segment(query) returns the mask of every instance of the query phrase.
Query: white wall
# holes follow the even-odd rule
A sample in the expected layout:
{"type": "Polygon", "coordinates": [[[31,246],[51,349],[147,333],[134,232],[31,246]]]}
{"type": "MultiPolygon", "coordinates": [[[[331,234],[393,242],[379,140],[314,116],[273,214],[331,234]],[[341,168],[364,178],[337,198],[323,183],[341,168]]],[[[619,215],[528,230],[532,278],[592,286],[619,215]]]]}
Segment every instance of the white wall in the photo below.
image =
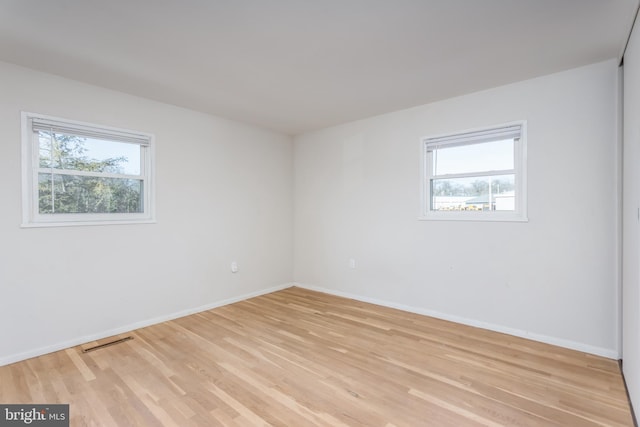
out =
{"type": "Polygon", "coordinates": [[[613,60],[589,66],[297,136],[294,145],[294,279],[302,285],[499,330],[611,357],[619,357],[617,281],[617,238],[618,210],[616,141],[617,65],[613,60]],[[488,126],[524,119],[528,121],[528,223],[419,221],[421,137],[488,126]],[[356,269],[349,269],[349,258],[356,259],[356,269]]]}
{"type": "Polygon", "coordinates": [[[624,143],[623,178],[623,318],[622,326],[623,338],[623,370],[632,404],[637,411],[640,407],[640,245],[640,218],[638,210],[640,207],[640,130],[640,30],[637,25],[632,32],[624,57],[623,97],[624,101],[623,137],[624,143]]]}
{"type": "Polygon", "coordinates": [[[2,199],[0,214],[0,365],[38,354],[174,316],[285,285],[292,281],[292,142],[290,137],[242,124],[25,69],[0,62],[0,192],[2,199]],[[157,175],[157,224],[21,229],[20,115],[21,110],[153,133],[156,137],[157,175]],[[239,273],[231,274],[229,266],[234,259],[239,265],[239,273]]]}
{"type": "MultiPolygon", "coordinates": [[[[617,63],[610,61],[298,136],[293,147],[289,137],[250,126],[9,65],[0,62],[0,188],[4,207],[0,212],[0,365],[45,352],[282,286],[293,279],[308,286],[539,339],[611,357],[619,356],[617,292],[616,107],[617,63]],[[157,224],[20,229],[20,114],[22,110],[154,133],[157,145],[157,224]],[[419,221],[420,137],[520,120],[528,120],[529,223],[419,221]],[[231,275],[228,263],[239,262],[240,272],[231,275]],[[356,258],[356,269],[349,269],[348,259],[356,258]]],[[[625,369],[635,369],[625,356],[625,369]]]]}

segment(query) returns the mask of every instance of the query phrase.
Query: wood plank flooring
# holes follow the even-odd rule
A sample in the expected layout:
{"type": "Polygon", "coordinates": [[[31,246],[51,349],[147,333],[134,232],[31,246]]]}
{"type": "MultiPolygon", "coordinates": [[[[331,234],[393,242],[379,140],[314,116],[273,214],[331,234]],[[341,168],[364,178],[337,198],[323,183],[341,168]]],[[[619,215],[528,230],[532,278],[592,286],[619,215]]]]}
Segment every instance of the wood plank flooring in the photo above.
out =
{"type": "Polygon", "coordinates": [[[83,354],[81,346],[20,362],[0,368],[0,403],[70,403],[71,426],[388,426],[633,426],[621,375],[616,361],[458,324],[296,288],[289,289],[131,332],[132,340],[83,354]]]}

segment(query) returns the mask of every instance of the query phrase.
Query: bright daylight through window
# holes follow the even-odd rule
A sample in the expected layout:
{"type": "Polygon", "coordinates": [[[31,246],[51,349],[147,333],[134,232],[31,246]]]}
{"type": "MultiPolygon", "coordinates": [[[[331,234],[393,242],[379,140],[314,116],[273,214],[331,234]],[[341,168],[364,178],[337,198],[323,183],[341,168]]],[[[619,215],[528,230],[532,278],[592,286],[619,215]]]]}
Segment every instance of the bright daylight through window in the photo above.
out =
{"type": "Polygon", "coordinates": [[[423,144],[424,166],[422,219],[473,220],[506,220],[521,221],[526,220],[526,155],[525,122],[520,122],[477,131],[424,139],[423,144]]]}
{"type": "Polygon", "coordinates": [[[23,113],[23,226],[46,225],[68,225],[149,222],[153,220],[153,195],[152,170],[153,164],[152,135],[109,128],[27,113],[23,113]]]}

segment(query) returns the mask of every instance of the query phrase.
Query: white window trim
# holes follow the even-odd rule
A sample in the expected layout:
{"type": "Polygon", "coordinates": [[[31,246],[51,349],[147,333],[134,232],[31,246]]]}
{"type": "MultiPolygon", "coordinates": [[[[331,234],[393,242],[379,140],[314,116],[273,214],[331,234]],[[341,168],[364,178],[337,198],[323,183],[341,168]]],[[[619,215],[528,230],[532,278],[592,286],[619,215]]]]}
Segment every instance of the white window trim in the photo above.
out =
{"type": "MultiPolygon", "coordinates": [[[[528,222],[527,209],[527,120],[522,120],[498,125],[466,130],[452,133],[437,135],[421,138],[420,143],[421,156],[420,211],[419,220],[469,221],[487,221],[528,222]],[[456,135],[486,131],[515,125],[519,125],[521,129],[521,138],[514,143],[514,161],[516,202],[515,211],[434,211],[430,209],[430,202],[429,165],[427,145],[428,141],[437,138],[452,137],[456,135]]],[[[479,174],[470,174],[475,177],[479,174]]]]}
{"type": "MultiPolygon", "coordinates": [[[[100,125],[23,111],[21,115],[22,143],[22,219],[21,228],[73,226],[155,223],[155,138],[153,134],[126,129],[100,125]],[[32,119],[39,119],[67,124],[73,127],[88,129],[95,129],[107,134],[113,134],[115,138],[126,135],[141,138],[148,140],[148,144],[143,152],[142,165],[142,172],[144,176],[145,185],[143,197],[144,211],[140,213],[116,214],[39,214],[37,179],[39,159],[39,152],[36,148],[31,123],[32,119]]],[[[77,174],[73,171],[65,171],[65,174],[77,174]]],[[[91,175],[88,171],[79,175],[91,175]]]]}

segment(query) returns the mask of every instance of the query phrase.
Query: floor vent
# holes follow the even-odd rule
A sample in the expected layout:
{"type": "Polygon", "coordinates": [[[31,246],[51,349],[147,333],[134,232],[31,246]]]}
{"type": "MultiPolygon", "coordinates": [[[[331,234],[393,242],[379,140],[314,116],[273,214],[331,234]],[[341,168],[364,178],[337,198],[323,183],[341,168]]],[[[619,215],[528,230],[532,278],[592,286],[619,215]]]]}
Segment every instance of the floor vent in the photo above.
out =
{"type": "Polygon", "coordinates": [[[85,353],[93,351],[114,345],[119,344],[126,341],[133,340],[133,337],[129,336],[109,342],[90,347],[82,350],[83,353],[85,353]]]}

